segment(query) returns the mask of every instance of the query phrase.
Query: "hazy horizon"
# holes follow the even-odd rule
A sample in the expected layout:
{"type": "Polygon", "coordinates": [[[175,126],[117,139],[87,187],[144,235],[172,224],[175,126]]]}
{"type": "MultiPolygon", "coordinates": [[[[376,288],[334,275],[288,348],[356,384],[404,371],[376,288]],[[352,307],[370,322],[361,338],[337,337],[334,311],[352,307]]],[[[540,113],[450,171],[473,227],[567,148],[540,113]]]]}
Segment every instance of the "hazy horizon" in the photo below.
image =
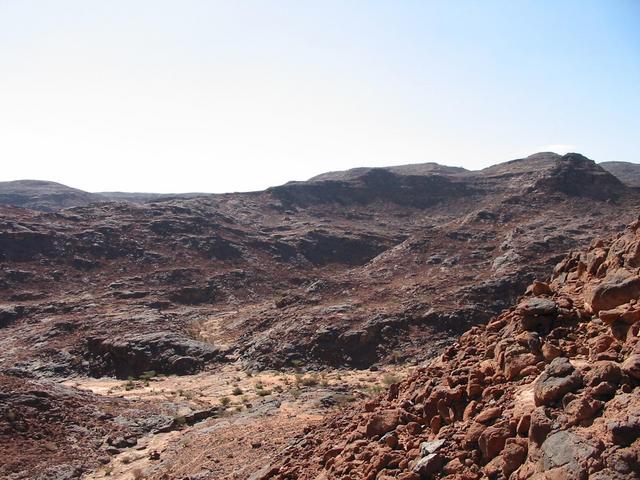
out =
{"type": "Polygon", "coordinates": [[[0,2],[0,181],[24,179],[50,180],[88,191],[131,191],[164,193],[253,191],[334,170],[431,162],[474,169],[544,151],[577,151],[596,161],[640,161],[635,150],[640,123],[640,3],[624,0],[609,2],[588,1],[458,2],[351,2],[261,1],[233,2],[170,1],[108,2],[65,0],[57,2],[0,2]]]}

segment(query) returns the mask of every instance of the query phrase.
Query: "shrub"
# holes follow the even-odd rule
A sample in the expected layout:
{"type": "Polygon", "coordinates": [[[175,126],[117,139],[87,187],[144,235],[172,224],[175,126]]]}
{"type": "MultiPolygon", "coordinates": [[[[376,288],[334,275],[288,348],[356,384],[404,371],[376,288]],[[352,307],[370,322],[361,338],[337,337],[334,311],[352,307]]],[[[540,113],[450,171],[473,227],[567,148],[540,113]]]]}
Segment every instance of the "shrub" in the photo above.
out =
{"type": "Polygon", "coordinates": [[[318,376],[317,374],[312,374],[310,375],[297,377],[296,379],[297,383],[298,383],[304,386],[314,386],[318,385],[319,381],[318,376]]]}
{"type": "Polygon", "coordinates": [[[401,380],[398,376],[391,373],[384,373],[382,377],[382,381],[385,386],[389,386],[393,384],[397,383],[401,380]]]}
{"type": "Polygon", "coordinates": [[[151,379],[156,376],[156,372],[153,370],[149,370],[151,371],[145,371],[141,376],[140,374],[140,379],[145,381],[149,381],[151,379]]]}

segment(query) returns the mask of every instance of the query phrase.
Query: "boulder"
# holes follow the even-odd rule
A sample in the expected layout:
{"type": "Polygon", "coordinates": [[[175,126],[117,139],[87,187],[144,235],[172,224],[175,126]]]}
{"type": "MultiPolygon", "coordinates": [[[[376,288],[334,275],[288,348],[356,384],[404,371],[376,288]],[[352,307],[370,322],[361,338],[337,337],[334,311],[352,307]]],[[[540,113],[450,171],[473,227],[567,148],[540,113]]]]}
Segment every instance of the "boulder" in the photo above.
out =
{"type": "Polygon", "coordinates": [[[622,364],[621,367],[623,372],[636,380],[640,380],[640,354],[631,354],[622,364]]]}
{"type": "Polygon", "coordinates": [[[601,401],[582,395],[568,402],[564,409],[566,414],[573,423],[578,423],[584,420],[592,418],[595,414],[597,412],[603,407],[604,403],[601,401]]]}
{"type": "Polygon", "coordinates": [[[575,391],[582,386],[582,376],[576,371],[567,358],[559,357],[552,361],[534,383],[534,399],[536,406],[549,405],[556,403],[563,398],[565,394],[575,391]]]}
{"type": "Polygon", "coordinates": [[[520,323],[522,328],[527,331],[533,331],[540,332],[549,330],[553,321],[557,314],[557,304],[552,300],[542,297],[532,297],[521,302],[515,311],[520,315],[520,323]]]}
{"type": "Polygon", "coordinates": [[[480,423],[487,424],[499,417],[502,413],[502,409],[499,407],[489,408],[484,410],[479,414],[475,417],[475,421],[480,423]]]}
{"type": "Polygon", "coordinates": [[[428,442],[422,442],[420,445],[420,452],[423,457],[436,452],[444,445],[445,441],[444,439],[441,439],[428,442]]]}
{"type": "Polygon", "coordinates": [[[488,461],[494,458],[501,452],[505,445],[506,440],[513,435],[508,423],[505,423],[488,427],[483,431],[478,440],[479,447],[484,459],[488,461]]]}
{"type": "Polygon", "coordinates": [[[621,376],[621,368],[616,362],[610,361],[598,361],[593,363],[592,367],[584,376],[584,383],[588,386],[595,386],[601,383],[606,382],[615,385],[619,383],[621,376]]]}
{"type": "Polygon", "coordinates": [[[530,440],[540,446],[545,440],[548,434],[550,433],[552,424],[551,420],[547,416],[544,407],[538,407],[531,413],[529,423],[529,431],[528,435],[530,440]]]}
{"type": "Polygon", "coordinates": [[[0,306],[0,328],[6,327],[12,323],[17,319],[24,315],[26,309],[22,306],[0,306]]]}
{"type": "Polygon", "coordinates": [[[541,466],[544,471],[548,471],[554,469],[558,469],[562,474],[561,478],[568,480],[581,480],[586,479],[589,471],[588,460],[599,454],[598,449],[593,445],[583,438],[571,432],[563,430],[549,436],[541,446],[541,466]]]}
{"type": "Polygon", "coordinates": [[[502,474],[509,479],[509,475],[520,467],[527,457],[527,447],[525,443],[509,440],[507,441],[507,442],[501,455],[503,460],[502,465],[502,474]]]}
{"type": "Polygon", "coordinates": [[[399,422],[399,415],[397,410],[388,409],[371,416],[366,425],[366,434],[368,437],[381,436],[390,431],[395,429],[399,422]]]}
{"type": "Polygon", "coordinates": [[[609,431],[612,442],[617,445],[622,446],[626,446],[630,445],[640,437],[640,416],[632,416],[631,418],[611,421],[606,424],[609,431]]]}
{"type": "Polygon", "coordinates": [[[588,291],[585,297],[585,304],[590,310],[596,314],[602,310],[610,310],[631,300],[640,297],[640,276],[633,276],[627,273],[617,272],[604,280],[604,281],[588,291]]]}
{"type": "Polygon", "coordinates": [[[433,453],[421,458],[417,461],[412,469],[413,472],[419,474],[422,478],[426,478],[434,474],[439,472],[442,468],[445,462],[444,458],[440,455],[436,453],[433,453]]]}

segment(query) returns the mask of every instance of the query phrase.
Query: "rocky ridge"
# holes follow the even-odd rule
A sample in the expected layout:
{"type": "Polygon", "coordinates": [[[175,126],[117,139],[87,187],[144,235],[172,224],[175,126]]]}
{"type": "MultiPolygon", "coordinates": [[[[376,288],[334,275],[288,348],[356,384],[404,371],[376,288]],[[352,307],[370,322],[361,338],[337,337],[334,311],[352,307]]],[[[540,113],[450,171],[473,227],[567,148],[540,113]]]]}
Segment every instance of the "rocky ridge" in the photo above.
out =
{"type": "Polygon", "coordinates": [[[516,305],[481,326],[474,326],[440,356],[401,382],[390,387],[386,396],[361,404],[328,420],[326,424],[302,438],[286,452],[280,462],[265,469],[257,478],[306,479],[393,479],[416,480],[423,478],[471,479],[640,479],[640,303],[640,220],[611,241],[595,240],[587,251],[571,253],[555,267],[550,283],[535,281],[516,305]]]}

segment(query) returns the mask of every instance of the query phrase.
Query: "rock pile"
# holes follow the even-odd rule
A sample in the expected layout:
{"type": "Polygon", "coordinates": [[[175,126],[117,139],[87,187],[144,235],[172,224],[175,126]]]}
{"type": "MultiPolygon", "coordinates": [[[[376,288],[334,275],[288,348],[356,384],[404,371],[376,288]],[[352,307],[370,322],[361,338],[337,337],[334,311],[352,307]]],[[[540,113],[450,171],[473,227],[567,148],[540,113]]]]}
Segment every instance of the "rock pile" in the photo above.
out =
{"type": "Polygon", "coordinates": [[[473,327],[438,358],[400,383],[391,386],[386,396],[354,407],[329,419],[323,427],[311,432],[289,449],[263,478],[294,479],[366,479],[373,480],[446,478],[451,480],[500,479],[640,479],[640,361],[640,222],[635,222],[613,242],[595,241],[586,253],[571,253],[557,266],[549,283],[535,282],[517,306],[502,313],[486,325],[473,327]]]}

